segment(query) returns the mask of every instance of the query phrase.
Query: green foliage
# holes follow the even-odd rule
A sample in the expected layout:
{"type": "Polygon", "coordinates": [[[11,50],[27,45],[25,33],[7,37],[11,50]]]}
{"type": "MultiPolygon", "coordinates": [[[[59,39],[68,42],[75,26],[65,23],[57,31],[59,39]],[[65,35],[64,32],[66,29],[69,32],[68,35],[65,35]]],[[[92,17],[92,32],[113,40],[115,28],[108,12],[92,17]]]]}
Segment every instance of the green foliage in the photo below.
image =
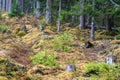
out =
{"type": "Polygon", "coordinates": [[[30,57],[30,58],[34,64],[42,64],[50,66],[58,66],[58,64],[56,60],[56,56],[52,54],[52,55],[47,54],[47,52],[43,51],[41,52],[40,52],[35,55],[30,57]]]}
{"type": "Polygon", "coordinates": [[[0,32],[4,31],[2,30],[6,30],[10,29],[10,27],[5,25],[0,25],[0,32]]]}
{"type": "Polygon", "coordinates": [[[13,2],[11,12],[7,15],[10,17],[21,17],[25,14],[21,11],[19,2],[17,0],[13,2]]]}
{"type": "Polygon", "coordinates": [[[98,80],[97,78],[99,77],[99,80],[116,80],[120,77],[119,70],[120,72],[120,65],[111,65],[104,63],[91,63],[87,64],[84,70],[85,72],[84,71],[85,75],[86,76],[90,77],[91,80],[98,80]]]}
{"type": "Polygon", "coordinates": [[[52,47],[55,51],[66,52],[70,52],[72,49],[73,48],[69,45],[72,43],[73,39],[73,38],[72,34],[65,32],[61,34],[60,34],[57,36],[56,37],[52,42],[52,47]]]}

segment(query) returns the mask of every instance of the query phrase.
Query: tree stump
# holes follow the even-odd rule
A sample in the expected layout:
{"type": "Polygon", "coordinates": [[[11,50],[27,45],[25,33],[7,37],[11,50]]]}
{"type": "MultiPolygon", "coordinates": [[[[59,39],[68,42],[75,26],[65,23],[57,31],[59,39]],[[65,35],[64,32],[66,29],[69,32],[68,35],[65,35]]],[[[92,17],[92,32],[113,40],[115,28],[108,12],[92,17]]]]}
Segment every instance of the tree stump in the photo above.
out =
{"type": "Polygon", "coordinates": [[[117,57],[113,55],[110,55],[106,57],[105,62],[109,64],[115,64],[117,59],[117,57]]]}
{"type": "Polygon", "coordinates": [[[73,64],[67,64],[66,69],[67,72],[71,72],[76,71],[76,66],[73,64]]]}

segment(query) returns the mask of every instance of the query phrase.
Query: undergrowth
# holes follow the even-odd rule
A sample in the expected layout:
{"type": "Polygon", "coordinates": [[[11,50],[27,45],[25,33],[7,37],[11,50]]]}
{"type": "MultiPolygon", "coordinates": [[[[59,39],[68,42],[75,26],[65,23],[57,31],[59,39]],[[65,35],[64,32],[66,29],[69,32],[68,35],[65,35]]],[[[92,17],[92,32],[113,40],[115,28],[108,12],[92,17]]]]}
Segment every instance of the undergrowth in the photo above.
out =
{"type": "Polygon", "coordinates": [[[41,52],[36,53],[36,55],[30,57],[30,58],[34,64],[43,64],[49,66],[58,66],[58,64],[56,60],[56,55],[52,54],[51,55],[49,54],[45,51],[41,51],[41,52]]]}
{"type": "Polygon", "coordinates": [[[65,52],[70,52],[72,49],[71,43],[73,42],[73,35],[69,33],[65,32],[61,34],[60,34],[53,39],[52,42],[52,46],[51,44],[52,48],[56,51],[65,52]]]}
{"type": "Polygon", "coordinates": [[[84,70],[84,75],[91,78],[89,79],[92,80],[118,80],[120,77],[120,73],[119,75],[120,69],[120,65],[111,65],[104,63],[90,63],[88,64],[87,64],[84,70]]]}

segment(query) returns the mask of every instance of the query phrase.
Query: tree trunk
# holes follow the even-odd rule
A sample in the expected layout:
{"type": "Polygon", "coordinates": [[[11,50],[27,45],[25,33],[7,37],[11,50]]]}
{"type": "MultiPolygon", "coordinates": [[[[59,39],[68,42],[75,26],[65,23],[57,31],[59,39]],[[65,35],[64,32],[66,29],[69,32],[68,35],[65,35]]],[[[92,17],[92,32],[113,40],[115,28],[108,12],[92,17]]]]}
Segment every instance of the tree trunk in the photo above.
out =
{"type": "Polygon", "coordinates": [[[5,3],[6,9],[5,9],[8,13],[8,8],[9,0],[6,0],[6,5],[5,3]]]}
{"type": "Polygon", "coordinates": [[[24,10],[24,1],[23,0],[19,0],[21,1],[20,3],[21,5],[21,9],[23,13],[24,10]]]}
{"type": "Polygon", "coordinates": [[[111,26],[112,21],[109,14],[106,15],[106,21],[107,19],[106,24],[107,22],[106,26],[106,30],[111,31],[112,31],[112,24],[111,26]]]}
{"type": "Polygon", "coordinates": [[[46,3],[46,24],[51,24],[52,18],[51,7],[52,9],[52,0],[47,0],[46,3]]]}
{"type": "Polygon", "coordinates": [[[81,0],[80,2],[81,8],[80,13],[81,11],[80,22],[80,29],[85,29],[85,22],[84,9],[84,0],[81,0]]]}
{"type": "Polygon", "coordinates": [[[37,1],[36,3],[36,7],[38,10],[36,12],[36,17],[39,18],[40,18],[41,14],[40,9],[40,1],[37,1]]]}
{"type": "MultiPolygon", "coordinates": [[[[94,25],[95,25],[94,22],[94,16],[92,16],[92,17],[91,30],[90,39],[93,40],[94,40],[94,30],[95,32],[94,25]]],[[[92,0],[93,8],[92,9],[94,13],[95,4],[95,0],[92,0]]]]}
{"type": "Polygon", "coordinates": [[[11,12],[12,0],[9,0],[8,3],[8,12],[10,13],[11,12]]]}
{"type": "Polygon", "coordinates": [[[94,30],[95,32],[94,25],[94,18],[93,16],[91,26],[91,30],[90,39],[93,40],[94,40],[94,30]]]}
{"type": "Polygon", "coordinates": [[[91,18],[88,14],[86,22],[86,27],[90,27],[91,23],[91,18]]]}
{"type": "Polygon", "coordinates": [[[0,0],[0,10],[2,10],[2,0],[0,0]]]}
{"type": "Polygon", "coordinates": [[[59,17],[58,21],[57,26],[58,24],[57,32],[60,32],[61,20],[60,21],[61,13],[61,0],[59,0],[59,12],[58,19],[59,17]]]}
{"type": "Polygon", "coordinates": [[[6,8],[5,4],[6,0],[3,0],[2,3],[2,11],[5,11],[5,6],[6,8]]]}

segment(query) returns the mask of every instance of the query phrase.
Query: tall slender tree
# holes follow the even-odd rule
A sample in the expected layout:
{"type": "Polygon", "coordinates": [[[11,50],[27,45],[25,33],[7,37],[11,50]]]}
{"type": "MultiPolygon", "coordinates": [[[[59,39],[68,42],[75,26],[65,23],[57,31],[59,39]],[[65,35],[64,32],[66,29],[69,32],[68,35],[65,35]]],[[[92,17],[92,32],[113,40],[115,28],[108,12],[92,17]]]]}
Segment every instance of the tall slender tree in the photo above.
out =
{"type": "Polygon", "coordinates": [[[57,27],[58,25],[57,32],[60,32],[61,20],[61,10],[62,4],[61,6],[62,2],[61,4],[62,0],[59,0],[59,9],[58,20],[57,27]]]}
{"type": "Polygon", "coordinates": [[[85,27],[85,21],[84,10],[84,6],[85,0],[80,0],[80,7],[81,5],[80,12],[81,12],[80,19],[80,29],[84,29],[85,27]]]}
{"type": "Polygon", "coordinates": [[[41,17],[40,6],[40,1],[38,0],[36,2],[36,9],[37,7],[36,13],[36,17],[39,18],[41,17]]]}
{"type": "Polygon", "coordinates": [[[8,0],[8,11],[10,14],[12,5],[12,0],[8,0]]]}
{"type": "Polygon", "coordinates": [[[52,0],[47,0],[46,3],[46,24],[51,24],[52,18],[52,8],[51,10],[52,6],[52,0]]]}
{"type": "Polygon", "coordinates": [[[21,7],[22,13],[24,10],[24,0],[20,0],[21,7]]]}
{"type": "Polygon", "coordinates": [[[5,7],[6,3],[5,4],[6,0],[3,0],[2,3],[2,11],[5,11],[5,9],[6,5],[5,7]]]}
{"type": "MultiPolygon", "coordinates": [[[[94,27],[95,27],[94,20],[94,14],[92,17],[91,27],[91,31],[90,38],[92,40],[94,40],[94,30],[95,32],[94,27]]],[[[95,9],[95,0],[92,0],[93,9],[92,7],[93,13],[95,9]]]]}
{"type": "Polygon", "coordinates": [[[0,10],[2,10],[2,0],[0,0],[0,10]]]}

